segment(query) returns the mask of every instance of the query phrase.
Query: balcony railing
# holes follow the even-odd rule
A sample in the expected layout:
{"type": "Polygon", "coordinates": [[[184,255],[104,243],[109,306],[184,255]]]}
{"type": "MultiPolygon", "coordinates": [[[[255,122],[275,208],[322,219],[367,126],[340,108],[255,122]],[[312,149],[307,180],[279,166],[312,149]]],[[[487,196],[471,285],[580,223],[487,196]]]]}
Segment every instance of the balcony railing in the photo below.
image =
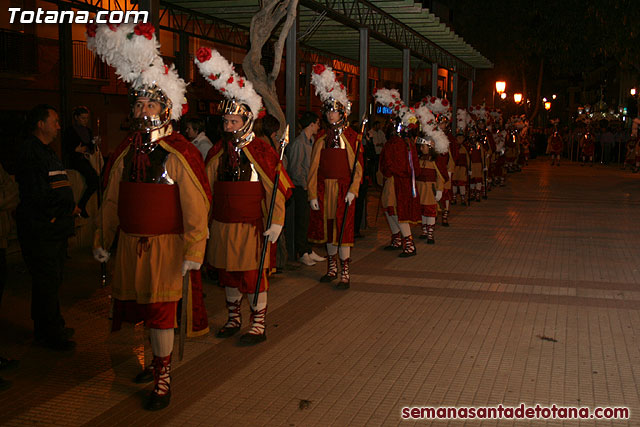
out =
{"type": "Polygon", "coordinates": [[[21,74],[34,74],[38,72],[38,53],[37,38],[33,35],[2,29],[0,29],[0,72],[16,73],[21,74]]]}
{"type": "Polygon", "coordinates": [[[73,78],[96,80],[107,80],[109,77],[109,66],[96,57],[86,46],[86,42],[73,40],[73,78]]]}

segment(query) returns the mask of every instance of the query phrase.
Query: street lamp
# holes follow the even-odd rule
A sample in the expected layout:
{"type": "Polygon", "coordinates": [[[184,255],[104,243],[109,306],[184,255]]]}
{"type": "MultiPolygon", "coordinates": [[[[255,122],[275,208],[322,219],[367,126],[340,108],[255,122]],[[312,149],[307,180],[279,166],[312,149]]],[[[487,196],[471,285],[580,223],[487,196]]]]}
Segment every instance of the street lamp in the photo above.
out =
{"type": "Polygon", "coordinates": [[[552,98],[554,101],[557,97],[557,95],[555,94],[554,95],[553,93],[552,98]]]}
{"type": "Polygon", "coordinates": [[[630,90],[630,94],[631,96],[635,96],[636,94],[636,88],[631,88],[630,90]]]}
{"type": "Polygon", "coordinates": [[[520,93],[514,93],[514,102],[517,104],[519,104],[522,100],[523,95],[520,93]]]}
{"type": "Polygon", "coordinates": [[[495,90],[493,93],[492,102],[493,100],[493,107],[495,107],[495,93],[501,94],[505,91],[506,87],[506,82],[502,81],[496,81],[495,84],[495,90]]]}
{"type": "Polygon", "coordinates": [[[500,98],[504,100],[505,99],[507,98],[507,95],[504,91],[502,94],[501,92],[500,98]]]}
{"type": "Polygon", "coordinates": [[[548,101],[544,103],[544,106],[545,110],[550,110],[551,106],[551,102],[548,101]]]}

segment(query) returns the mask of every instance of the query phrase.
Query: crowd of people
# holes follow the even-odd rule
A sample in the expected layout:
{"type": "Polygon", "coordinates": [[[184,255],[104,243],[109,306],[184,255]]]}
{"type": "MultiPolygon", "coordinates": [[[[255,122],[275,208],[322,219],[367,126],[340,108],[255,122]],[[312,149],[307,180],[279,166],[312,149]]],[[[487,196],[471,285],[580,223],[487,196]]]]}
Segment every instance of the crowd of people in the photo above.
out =
{"type": "MultiPolygon", "coordinates": [[[[311,82],[323,104],[321,115],[308,111],[299,116],[299,135],[287,146],[277,118],[266,114],[252,83],[234,72],[232,65],[214,49],[200,48],[194,63],[207,81],[225,97],[220,104],[223,136],[215,142],[208,139],[202,119],[184,116],[186,85],[174,68],[163,65],[153,33],[138,30],[132,24],[116,27],[88,25],[88,47],[111,66],[131,88],[130,132],[101,169],[88,164],[85,154],[97,144],[88,124],[89,110],[80,106],[73,111],[73,126],[65,132],[63,152],[70,167],[82,173],[86,188],[76,205],[65,168],[49,145],[61,130],[56,109],[44,104],[32,109],[28,122],[30,135],[21,147],[16,175],[20,196],[16,217],[22,254],[32,278],[32,316],[36,341],[54,350],[73,350],[73,329],[66,326],[58,299],[68,238],[73,232],[74,216],[87,217],[86,203],[97,190],[101,201],[92,253],[98,263],[112,262],[113,331],[120,329],[123,322],[143,322],[149,331],[153,360],[134,380],[155,383],[144,408],[157,411],[169,405],[171,394],[171,364],[176,326],[180,317],[181,338],[210,333],[203,297],[201,270],[214,270],[224,290],[228,319],[214,334],[228,340],[242,329],[241,303],[246,296],[251,314],[248,330],[238,338],[238,345],[251,346],[265,341],[270,274],[287,259],[283,233],[287,204],[291,205],[295,257],[306,266],[326,261],[326,273],[318,279],[339,291],[350,289],[351,250],[360,234],[369,187],[380,187],[380,203],[389,227],[390,240],[383,250],[396,251],[401,258],[416,256],[420,246],[413,240],[412,226],[419,226],[419,239],[435,245],[436,222],[449,227],[451,205],[468,206],[486,199],[493,188],[505,185],[508,173],[520,171],[528,163],[532,137],[528,122],[516,116],[505,121],[500,112],[481,106],[457,110],[455,117],[447,100],[429,96],[413,106],[405,105],[396,89],[377,88],[374,101],[393,112],[367,123],[349,122],[351,103],[330,66],[314,65],[311,82]]],[[[0,169],[3,198],[0,202],[0,218],[17,206],[17,192],[0,169]]],[[[558,164],[564,145],[557,130],[548,141],[552,162],[558,164]]],[[[0,239],[2,287],[6,278],[4,229],[0,239]]]]}

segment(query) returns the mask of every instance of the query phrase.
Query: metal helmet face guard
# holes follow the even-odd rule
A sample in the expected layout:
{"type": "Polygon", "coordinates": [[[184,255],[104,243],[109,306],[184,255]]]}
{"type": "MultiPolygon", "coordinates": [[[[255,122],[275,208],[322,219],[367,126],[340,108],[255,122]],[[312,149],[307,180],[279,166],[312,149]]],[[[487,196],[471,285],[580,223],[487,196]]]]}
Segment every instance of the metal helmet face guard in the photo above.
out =
{"type": "Polygon", "coordinates": [[[349,101],[347,106],[345,106],[341,103],[333,98],[331,98],[323,103],[323,116],[325,120],[331,128],[341,128],[346,126],[347,122],[347,118],[350,113],[351,109],[351,104],[349,101]],[[341,116],[340,121],[333,123],[328,122],[327,114],[330,112],[339,112],[341,116]]]}
{"type": "Polygon", "coordinates": [[[434,139],[430,136],[426,135],[424,137],[418,136],[415,141],[415,144],[418,146],[424,145],[430,148],[434,148],[435,144],[435,143],[434,139]]]}
{"type": "Polygon", "coordinates": [[[171,122],[172,102],[157,85],[149,86],[145,85],[139,88],[130,90],[131,112],[131,130],[141,132],[148,133],[166,127],[171,122]],[[160,114],[148,116],[134,117],[134,105],[138,98],[144,98],[159,103],[162,107],[160,114]]]}
{"type": "Polygon", "coordinates": [[[231,132],[233,134],[234,144],[237,148],[241,148],[249,144],[254,139],[255,135],[253,131],[254,118],[253,114],[247,105],[239,102],[235,99],[225,99],[220,102],[218,110],[221,115],[238,115],[242,117],[244,122],[243,126],[238,130],[231,132]]]}

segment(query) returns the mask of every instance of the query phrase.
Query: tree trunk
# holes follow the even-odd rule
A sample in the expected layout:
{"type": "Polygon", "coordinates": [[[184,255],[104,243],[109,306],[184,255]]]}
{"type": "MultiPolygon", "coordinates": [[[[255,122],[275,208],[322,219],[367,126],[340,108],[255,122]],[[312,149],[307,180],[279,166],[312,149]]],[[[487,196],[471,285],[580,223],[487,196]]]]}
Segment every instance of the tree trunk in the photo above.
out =
{"type": "Polygon", "coordinates": [[[250,49],[243,61],[243,69],[247,77],[253,84],[256,91],[262,98],[267,112],[277,118],[280,123],[280,132],[284,131],[286,124],[285,116],[279,102],[275,84],[280,71],[283,52],[287,35],[295,21],[297,12],[298,0],[262,0],[260,9],[252,18],[250,29],[250,49]],[[286,17],[274,46],[274,63],[272,69],[268,75],[261,63],[263,46],[268,42],[274,31],[285,16],[286,17]]]}
{"type": "Polygon", "coordinates": [[[541,103],[541,92],[543,77],[544,63],[544,59],[545,58],[541,57],[540,61],[538,78],[536,92],[536,100],[535,107],[533,112],[529,118],[529,122],[532,124],[540,109],[541,103]]]}

